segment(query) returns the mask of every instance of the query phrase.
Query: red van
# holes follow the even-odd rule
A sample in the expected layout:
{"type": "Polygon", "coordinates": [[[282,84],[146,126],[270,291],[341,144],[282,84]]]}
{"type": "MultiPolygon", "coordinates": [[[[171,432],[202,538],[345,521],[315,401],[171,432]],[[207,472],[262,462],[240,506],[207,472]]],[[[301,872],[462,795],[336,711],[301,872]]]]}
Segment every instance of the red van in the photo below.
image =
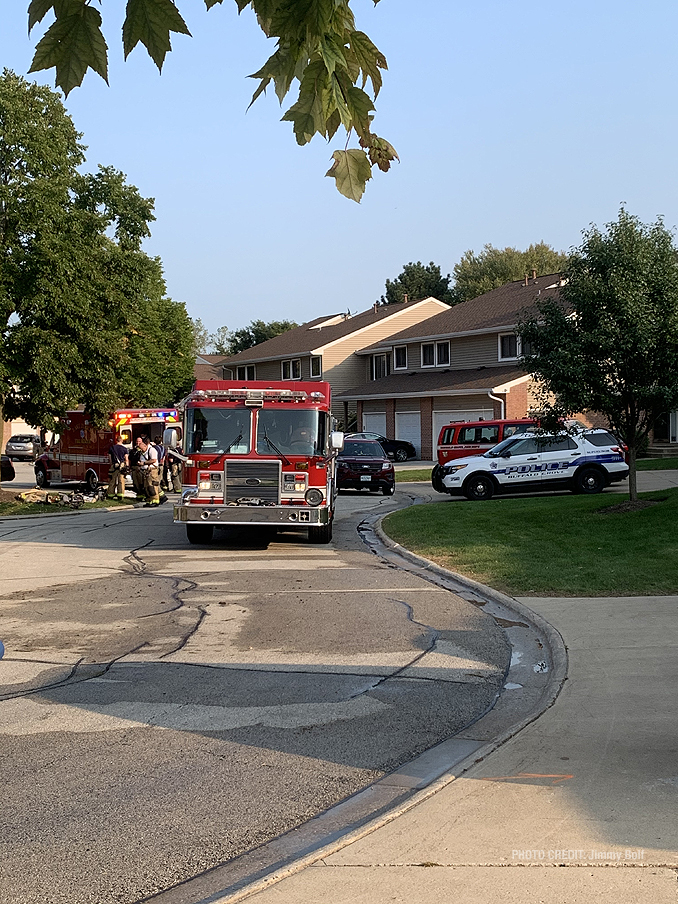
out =
{"type": "Polygon", "coordinates": [[[480,455],[500,442],[516,433],[524,431],[536,425],[536,420],[529,418],[520,419],[492,419],[473,421],[461,421],[450,423],[442,428],[438,437],[437,454],[438,463],[432,470],[432,486],[439,492],[443,492],[440,473],[441,467],[451,460],[474,455],[480,455]]]}

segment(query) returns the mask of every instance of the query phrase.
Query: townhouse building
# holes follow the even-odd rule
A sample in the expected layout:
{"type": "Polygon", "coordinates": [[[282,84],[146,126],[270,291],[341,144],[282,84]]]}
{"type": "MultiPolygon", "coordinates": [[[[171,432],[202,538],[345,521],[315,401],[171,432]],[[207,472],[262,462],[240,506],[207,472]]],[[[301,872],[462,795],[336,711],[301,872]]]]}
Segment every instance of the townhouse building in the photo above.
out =
{"type": "Polygon", "coordinates": [[[217,362],[214,355],[201,357],[221,379],[277,381],[296,380],[323,380],[331,383],[333,395],[333,413],[343,428],[355,424],[356,402],[346,396],[339,401],[337,397],[364,379],[364,360],[355,354],[366,346],[386,341],[392,335],[411,328],[448,310],[448,305],[434,298],[385,306],[376,306],[358,314],[342,313],[317,318],[231,357],[224,357],[217,362]]]}
{"type": "Polygon", "coordinates": [[[522,351],[516,328],[522,316],[534,312],[537,300],[545,294],[558,296],[560,281],[559,274],[537,277],[534,271],[532,277],[510,283],[469,301],[448,308],[434,316],[355,351],[354,356],[363,361],[361,380],[352,389],[338,393],[338,401],[355,403],[359,429],[411,441],[424,461],[435,458],[437,436],[442,426],[452,421],[526,416],[534,398],[535,384],[519,362],[522,351]]]}

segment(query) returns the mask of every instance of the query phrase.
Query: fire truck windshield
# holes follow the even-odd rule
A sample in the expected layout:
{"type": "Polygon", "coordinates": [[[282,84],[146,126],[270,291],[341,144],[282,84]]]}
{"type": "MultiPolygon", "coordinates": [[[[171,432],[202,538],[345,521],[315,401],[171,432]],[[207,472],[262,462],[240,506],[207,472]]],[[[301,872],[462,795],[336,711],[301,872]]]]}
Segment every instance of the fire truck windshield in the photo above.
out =
{"type": "Polygon", "coordinates": [[[247,409],[228,409],[212,407],[188,408],[186,415],[186,449],[187,453],[222,454],[247,455],[250,450],[250,433],[251,411],[247,409]]]}
{"type": "Polygon", "coordinates": [[[325,446],[325,416],[314,409],[293,408],[280,409],[264,408],[258,411],[256,452],[261,455],[271,455],[277,452],[287,455],[305,455],[322,454],[325,446]]]}

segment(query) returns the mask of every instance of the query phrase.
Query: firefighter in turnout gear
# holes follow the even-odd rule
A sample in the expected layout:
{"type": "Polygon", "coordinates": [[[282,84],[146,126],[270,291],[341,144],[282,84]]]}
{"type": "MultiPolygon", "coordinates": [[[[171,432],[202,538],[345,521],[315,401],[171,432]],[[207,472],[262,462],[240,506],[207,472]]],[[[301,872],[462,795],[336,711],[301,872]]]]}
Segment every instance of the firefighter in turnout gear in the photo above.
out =
{"type": "Polygon", "coordinates": [[[110,447],[109,452],[110,461],[109,478],[107,493],[108,498],[116,498],[120,500],[124,498],[125,481],[124,474],[129,465],[128,451],[126,446],[122,444],[122,438],[117,435],[115,444],[110,447]]]}
{"type": "Polygon", "coordinates": [[[144,487],[147,499],[146,506],[160,505],[159,487],[160,481],[158,453],[156,448],[151,442],[148,436],[142,436],[137,439],[137,446],[141,451],[140,467],[144,478],[144,487]]]}

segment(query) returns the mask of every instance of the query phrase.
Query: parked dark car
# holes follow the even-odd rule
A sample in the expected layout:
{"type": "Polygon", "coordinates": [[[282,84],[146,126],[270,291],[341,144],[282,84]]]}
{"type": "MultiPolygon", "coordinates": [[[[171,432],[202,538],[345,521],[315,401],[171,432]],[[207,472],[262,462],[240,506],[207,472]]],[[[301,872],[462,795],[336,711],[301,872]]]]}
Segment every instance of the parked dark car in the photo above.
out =
{"type": "Polygon", "coordinates": [[[10,437],[5,446],[5,454],[13,460],[26,461],[34,461],[40,449],[40,436],[31,434],[18,434],[10,437]]]}
{"type": "Polygon", "coordinates": [[[1,455],[0,476],[0,481],[7,482],[14,480],[15,476],[15,470],[11,460],[7,455],[3,454],[1,455]]]}
{"type": "Polygon", "coordinates": [[[389,456],[399,462],[403,462],[411,458],[417,458],[417,451],[412,443],[403,440],[389,439],[379,434],[367,432],[347,434],[347,439],[358,439],[373,440],[379,442],[389,456]]]}
{"type": "Polygon", "coordinates": [[[378,441],[347,438],[343,449],[339,454],[337,460],[337,488],[340,490],[349,488],[359,490],[368,489],[374,492],[380,491],[385,495],[392,495],[395,491],[395,475],[394,466],[378,441]]]}

